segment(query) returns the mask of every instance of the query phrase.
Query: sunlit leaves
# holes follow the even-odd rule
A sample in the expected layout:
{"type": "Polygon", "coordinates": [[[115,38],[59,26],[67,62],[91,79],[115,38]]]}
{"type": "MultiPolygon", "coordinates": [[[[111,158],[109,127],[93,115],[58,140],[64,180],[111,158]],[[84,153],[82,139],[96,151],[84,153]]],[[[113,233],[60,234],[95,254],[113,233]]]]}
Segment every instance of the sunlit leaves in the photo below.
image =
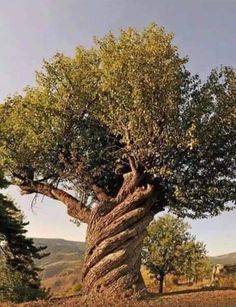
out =
{"type": "Polygon", "coordinates": [[[128,156],[132,156],[137,166],[150,183],[158,182],[163,204],[178,214],[199,217],[218,214],[236,201],[235,172],[236,140],[236,78],[234,69],[222,67],[218,70],[213,70],[206,82],[202,83],[198,76],[192,76],[185,68],[186,58],[182,58],[173,42],[173,35],[162,28],[152,24],[141,32],[131,28],[120,31],[118,36],[111,34],[96,40],[93,48],[87,49],[78,46],[73,57],[57,54],[50,61],[45,61],[42,71],[37,73],[37,85],[33,88],[26,88],[23,96],[8,97],[0,108],[0,163],[8,173],[26,173],[26,168],[33,170],[35,179],[49,178],[55,183],[69,181],[83,186],[84,193],[90,193],[79,173],[79,166],[83,165],[95,181],[113,195],[121,182],[123,173],[129,171],[128,156]]]}
{"type": "Polygon", "coordinates": [[[178,129],[176,126],[176,120],[180,95],[180,87],[182,83],[182,73],[183,65],[186,60],[179,57],[177,50],[172,44],[172,34],[168,34],[161,28],[151,25],[141,33],[131,28],[126,31],[121,31],[119,38],[111,34],[98,41],[98,50],[100,58],[101,82],[101,88],[99,110],[96,110],[99,118],[112,128],[115,131],[123,136],[123,141],[131,144],[130,149],[137,159],[146,162],[147,157],[153,155],[154,151],[162,152],[172,142],[177,140],[177,138],[173,139],[171,131],[178,129]]]}
{"type": "Polygon", "coordinates": [[[148,226],[147,235],[144,241],[143,254],[143,262],[150,270],[153,275],[157,278],[161,276],[170,273],[189,276],[189,278],[194,277],[202,277],[207,262],[205,245],[201,242],[197,241],[189,232],[189,225],[183,221],[183,220],[170,215],[166,215],[154,221],[148,226]]]}

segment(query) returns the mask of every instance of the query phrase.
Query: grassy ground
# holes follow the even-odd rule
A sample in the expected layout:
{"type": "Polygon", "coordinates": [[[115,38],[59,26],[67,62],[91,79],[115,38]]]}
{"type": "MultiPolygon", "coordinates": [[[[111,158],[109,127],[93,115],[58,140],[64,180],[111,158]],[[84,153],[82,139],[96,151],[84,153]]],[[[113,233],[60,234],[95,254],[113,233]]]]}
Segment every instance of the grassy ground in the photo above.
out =
{"type": "Polygon", "coordinates": [[[171,293],[160,296],[156,294],[152,294],[145,300],[140,301],[130,300],[129,301],[120,299],[116,300],[112,299],[108,302],[103,299],[105,298],[95,299],[91,299],[87,301],[83,298],[78,296],[56,299],[55,298],[48,301],[31,302],[18,305],[10,304],[0,305],[3,307],[11,307],[15,306],[20,307],[55,307],[59,306],[70,307],[70,306],[97,307],[119,306],[126,307],[145,307],[147,306],[168,307],[236,307],[236,290],[231,290],[192,290],[175,293],[171,293]]]}

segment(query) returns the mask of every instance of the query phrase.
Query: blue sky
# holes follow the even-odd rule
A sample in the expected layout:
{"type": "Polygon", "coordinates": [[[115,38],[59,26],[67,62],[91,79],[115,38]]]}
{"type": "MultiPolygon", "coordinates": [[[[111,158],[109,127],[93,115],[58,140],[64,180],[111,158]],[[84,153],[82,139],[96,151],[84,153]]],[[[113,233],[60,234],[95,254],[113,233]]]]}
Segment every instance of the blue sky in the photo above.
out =
{"type": "MultiPolygon", "coordinates": [[[[182,55],[189,55],[189,69],[194,73],[199,73],[204,79],[212,68],[222,64],[236,67],[236,37],[235,33],[236,25],[236,0],[100,0],[0,0],[0,100],[4,99],[8,94],[21,91],[24,86],[33,84],[35,71],[41,68],[43,57],[47,59],[59,50],[70,56],[77,45],[91,46],[94,36],[102,36],[109,31],[117,32],[121,28],[132,26],[141,29],[152,21],[175,33],[175,42],[178,46],[182,55]]],[[[17,200],[30,223],[29,228],[29,236],[42,237],[57,237],[74,240],[85,240],[85,225],[78,228],[69,221],[62,204],[46,198],[39,200],[32,213],[30,197],[21,197],[16,187],[11,187],[9,191],[10,195],[17,200]]],[[[235,221],[236,212],[230,212],[209,220],[191,221],[192,231],[198,238],[206,243],[209,253],[213,255],[236,251],[236,225],[235,221]]]]}

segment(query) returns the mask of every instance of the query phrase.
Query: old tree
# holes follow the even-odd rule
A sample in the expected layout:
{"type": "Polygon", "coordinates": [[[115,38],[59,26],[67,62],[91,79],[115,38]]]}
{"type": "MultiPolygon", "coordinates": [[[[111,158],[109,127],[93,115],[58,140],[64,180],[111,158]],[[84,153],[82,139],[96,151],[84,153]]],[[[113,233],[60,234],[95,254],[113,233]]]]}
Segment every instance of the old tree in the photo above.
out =
{"type": "Polygon", "coordinates": [[[24,95],[15,95],[6,99],[0,110],[0,146],[1,164],[7,176],[12,178],[12,182],[20,187],[23,193],[39,193],[64,203],[69,215],[87,224],[87,248],[82,278],[84,292],[142,292],[145,288],[140,272],[142,242],[148,225],[155,215],[166,207],[180,216],[201,217],[218,214],[234,205],[236,198],[235,166],[236,100],[236,77],[233,69],[227,68],[213,71],[205,83],[201,83],[197,76],[191,76],[185,67],[187,60],[181,57],[172,42],[173,36],[155,25],[151,25],[142,32],[131,29],[121,31],[118,37],[110,34],[95,42],[93,49],[77,48],[74,57],[67,57],[57,53],[50,62],[45,62],[42,72],[37,73],[36,87],[25,89],[24,95]]]}

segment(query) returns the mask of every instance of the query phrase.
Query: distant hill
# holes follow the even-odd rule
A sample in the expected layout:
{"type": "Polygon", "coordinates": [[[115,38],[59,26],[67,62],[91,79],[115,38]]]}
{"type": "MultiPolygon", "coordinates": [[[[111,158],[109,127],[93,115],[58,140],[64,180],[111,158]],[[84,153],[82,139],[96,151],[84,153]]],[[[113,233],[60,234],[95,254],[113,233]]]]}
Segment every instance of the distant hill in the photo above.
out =
{"type": "Polygon", "coordinates": [[[236,264],[236,252],[232,252],[234,253],[230,253],[222,255],[211,257],[210,258],[211,262],[214,264],[218,264],[227,265],[236,264]]]}
{"type": "Polygon", "coordinates": [[[44,287],[51,288],[51,292],[53,296],[69,295],[74,293],[80,286],[81,271],[82,267],[85,248],[85,243],[83,242],[69,241],[61,239],[54,239],[34,238],[35,246],[47,246],[47,249],[44,251],[50,253],[50,255],[46,257],[36,261],[37,266],[43,269],[40,275],[44,287]]]}
{"type": "MultiPolygon", "coordinates": [[[[51,254],[49,256],[36,261],[37,265],[43,269],[40,275],[42,279],[43,287],[51,288],[51,292],[53,296],[61,296],[70,295],[75,293],[79,290],[80,286],[80,281],[84,255],[85,249],[85,242],[81,242],[71,241],[60,239],[56,239],[34,238],[35,246],[47,246],[45,252],[49,252],[51,254]]],[[[210,261],[214,264],[236,264],[236,252],[218,256],[210,257],[210,261]]]]}

